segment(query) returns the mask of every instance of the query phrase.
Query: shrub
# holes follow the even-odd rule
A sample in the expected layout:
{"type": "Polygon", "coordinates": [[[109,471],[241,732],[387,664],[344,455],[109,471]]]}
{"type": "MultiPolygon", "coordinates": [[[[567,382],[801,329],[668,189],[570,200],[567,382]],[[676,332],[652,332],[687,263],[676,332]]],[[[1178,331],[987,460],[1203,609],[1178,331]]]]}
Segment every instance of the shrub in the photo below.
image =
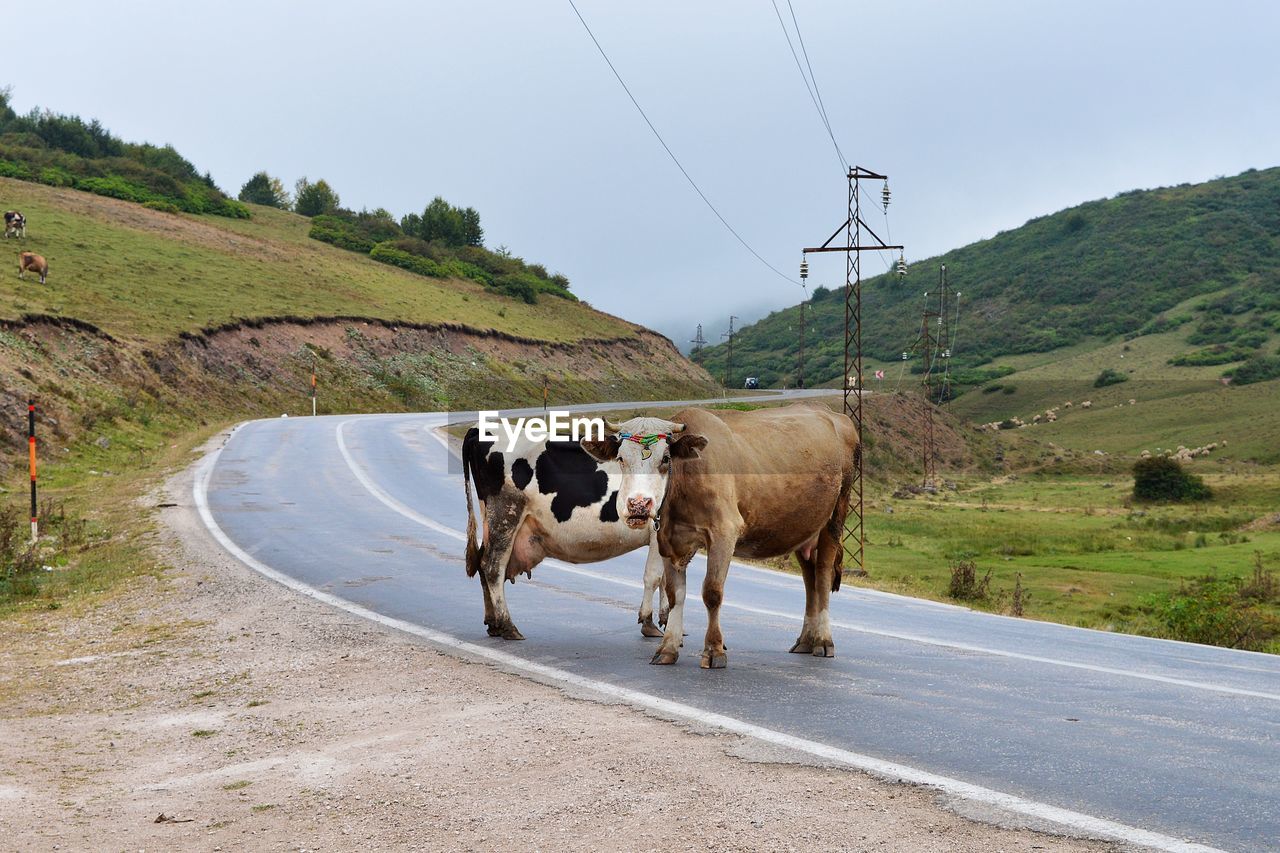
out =
{"type": "Polygon", "coordinates": [[[402,268],[420,275],[441,278],[446,276],[446,272],[442,265],[426,257],[419,256],[384,243],[371,247],[370,257],[377,261],[402,268]]]}
{"type": "Polygon", "coordinates": [[[322,179],[312,183],[308,181],[306,177],[301,177],[295,185],[295,211],[304,216],[312,217],[323,214],[330,214],[336,211],[340,205],[340,200],[338,195],[328,183],[322,179]]]}
{"type": "Polygon", "coordinates": [[[1222,579],[1209,574],[1182,586],[1176,593],[1149,601],[1149,606],[1162,634],[1171,639],[1235,648],[1260,650],[1280,632],[1280,620],[1253,605],[1242,593],[1242,588],[1238,580],[1222,579]]]}
{"type": "Polygon", "coordinates": [[[948,591],[948,596],[954,599],[969,601],[985,600],[988,596],[991,573],[990,569],[979,579],[978,570],[973,560],[961,560],[951,564],[951,573],[948,591]]]}
{"type": "Polygon", "coordinates": [[[152,200],[144,203],[144,207],[150,209],[173,214],[177,214],[181,212],[179,208],[171,202],[164,200],[152,200]]]}
{"type": "Polygon", "coordinates": [[[1225,364],[1246,359],[1251,352],[1238,346],[1229,346],[1222,343],[1205,348],[1182,354],[1168,360],[1169,364],[1175,366],[1200,366],[1225,364]]]}
{"type": "Polygon", "coordinates": [[[1234,384],[1243,385],[1280,378],[1280,355],[1270,356],[1260,354],[1251,358],[1227,375],[1231,376],[1234,384]]]}
{"type": "Polygon", "coordinates": [[[337,216],[326,214],[319,214],[312,217],[311,227],[308,233],[311,238],[332,244],[341,248],[362,253],[370,253],[375,248],[376,242],[361,235],[352,223],[337,216]]]}
{"type": "Polygon", "coordinates": [[[0,176],[25,180],[30,180],[30,170],[23,164],[0,159],[0,176]]]}
{"type": "Polygon", "coordinates": [[[47,185],[59,187],[70,187],[75,185],[75,177],[65,170],[57,167],[49,167],[41,170],[38,178],[39,182],[47,185]]]}
{"type": "Polygon", "coordinates": [[[281,209],[288,209],[291,204],[291,200],[281,181],[269,175],[264,171],[260,171],[252,176],[241,188],[237,198],[241,201],[269,206],[281,209]]]}
{"type": "Polygon", "coordinates": [[[512,273],[496,279],[494,283],[494,289],[501,293],[520,299],[529,304],[537,303],[537,280],[527,273],[512,273]]]}
{"type": "Polygon", "coordinates": [[[1178,502],[1210,500],[1212,493],[1201,477],[1185,471],[1177,460],[1163,456],[1152,456],[1137,461],[1133,468],[1134,483],[1133,498],[1138,501],[1149,502],[1178,502]]]}
{"type": "Polygon", "coordinates": [[[1100,372],[1093,382],[1093,387],[1100,388],[1128,381],[1129,377],[1119,371],[1109,368],[1100,372]]]}

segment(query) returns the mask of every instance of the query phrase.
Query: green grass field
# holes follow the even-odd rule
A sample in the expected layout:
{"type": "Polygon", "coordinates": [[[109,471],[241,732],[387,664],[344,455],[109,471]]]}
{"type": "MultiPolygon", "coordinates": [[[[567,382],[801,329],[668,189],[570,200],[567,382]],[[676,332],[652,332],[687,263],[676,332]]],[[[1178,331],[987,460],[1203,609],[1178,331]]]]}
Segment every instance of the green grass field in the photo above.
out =
{"type": "Polygon", "coordinates": [[[14,258],[21,249],[45,255],[51,267],[47,285],[16,279],[16,260],[0,280],[0,317],[15,318],[27,313],[60,315],[87,321],[119,337],[155,342],[240,318],[350,315],[416,323],[451,322],[547,341],[627,337],[635,333],[632,324],[582,305],[549,298],[533,305],[492,294],[473,282],[424,278],[306,238],[309,220],[295,214],[253,205],[253,220],[163,213],[109,198],[0,178],[0,201],[6,209],[21,209],[28,219],[27,239],[5,241],[14,258]]]}

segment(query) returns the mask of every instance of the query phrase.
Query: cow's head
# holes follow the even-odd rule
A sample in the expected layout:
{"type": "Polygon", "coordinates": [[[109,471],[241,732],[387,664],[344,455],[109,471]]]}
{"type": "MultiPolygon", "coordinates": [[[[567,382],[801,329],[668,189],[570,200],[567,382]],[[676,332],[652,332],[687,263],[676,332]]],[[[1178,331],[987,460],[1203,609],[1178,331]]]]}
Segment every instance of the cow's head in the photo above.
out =
{"type": "Polygon", "coordinates": [[[606,423],[606,433],[603,440],[583,440],[580,445],[592,456],[602,462],[616,460],[621,470],[622,478],[618,491],[620,512],[625,513],[625,524],[634,529],[640,529],[658,515],[665,497],[673,460],[696,458],[707,443],[705,436],[687,433],[684,424],[656,418],[640,417],[618,424],[606,423]]]}

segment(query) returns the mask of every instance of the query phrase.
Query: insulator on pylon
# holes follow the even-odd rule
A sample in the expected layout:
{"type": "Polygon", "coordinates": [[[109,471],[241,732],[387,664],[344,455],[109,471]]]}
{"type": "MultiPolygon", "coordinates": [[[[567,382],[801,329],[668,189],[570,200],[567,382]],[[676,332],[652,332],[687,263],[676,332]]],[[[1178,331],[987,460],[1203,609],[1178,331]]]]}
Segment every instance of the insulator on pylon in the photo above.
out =
{"type": "Polygon", "coordinates": [[[887,179],[886,177],[882,189],[882,202],[885,212],[890,204],[891,194],[887,179]]]}
{"type": "Polygon", "coordinates": [[[808,278],[809,272],[809,266],[807,260],[802,260],[800,267],[800,278],[803,280],[808,278]]]}
{"type": "Polygon", "coordinates": [[[906,277],[908,269],[905,260],[904,254],[900,252],[900,256],[897,262],[897,274],[901,277],[906,277]]]}
{"type": "Polygon", "coordinates": [[[902,360],[904,361],[908,360],[909,356],[909,355],[905,350],[902,354],[902,360]]]}

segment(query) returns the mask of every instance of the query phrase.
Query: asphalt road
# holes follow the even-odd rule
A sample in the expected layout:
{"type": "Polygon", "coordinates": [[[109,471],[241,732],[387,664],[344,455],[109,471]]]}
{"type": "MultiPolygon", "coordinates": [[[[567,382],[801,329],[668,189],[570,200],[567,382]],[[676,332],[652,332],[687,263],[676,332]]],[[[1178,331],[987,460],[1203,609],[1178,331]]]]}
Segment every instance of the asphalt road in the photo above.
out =
{"type": "Polygon", "coordinates": [[[645,551],[585,567],[548,561],[507,592],[514,620],[528,640],[516,644],[486,637],[479,582],[464,575],[462,537],[466,516],[459,465],[435,432],[455,415],[435,414],[301,418],[256,421],[240,426],[197,476],[195,502],[221,544],[247,564],[309,595],[421,636],[437,645],[579,691],[596,693],[662,714],[734,731],[809,756],[939,788],[969,810],[1165,849],[1280,850],[1280,657],[1086,630],[986,614],[845,585],[831,600],[836,659],[787,654],[798,631],[804,600],[800,578],[735,563],[729,575],[722,617],[730,659],[726,671],[703,671],[697,664],[706,614],[697,598],[704,566],[699,558],[690,567],[686,649],[675,668],[647,665],[656,641],[641,638],[635,620],[645,551]]]}

